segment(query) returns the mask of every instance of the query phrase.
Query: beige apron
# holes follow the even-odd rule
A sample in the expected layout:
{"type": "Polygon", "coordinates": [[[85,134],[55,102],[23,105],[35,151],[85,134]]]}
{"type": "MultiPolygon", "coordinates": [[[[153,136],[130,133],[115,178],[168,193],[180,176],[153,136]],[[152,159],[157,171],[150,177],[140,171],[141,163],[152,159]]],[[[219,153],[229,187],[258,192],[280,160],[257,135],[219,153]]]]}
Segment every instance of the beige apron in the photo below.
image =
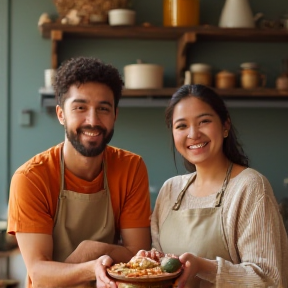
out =
{"type": "Polygon", "coordinates": [[[104,189],[92,194],[86,194],[78,193],[73,191],[65,190],[64,160],[61,151],[60,159],[61,183],[59,197],[56,212],[54,219],[53,242],[53,260],[63,262],[77,247],[83,240],[93,240],[112,244],[114,241],[115,228],[114,221],[114,216],[110,196],[109,185],[108,187],[106,172],[106,164],[103,160],[104,189]]]}
{"type": "MultiPolygon", "coordinates": [[[[225,179],[222,188],[217,194],[216,199],[215,207],[211,208],[202,208],[182,210],[178,210],[184,195],[188,188],[195,179],[196,178],[196,174],[191,177],[179,195],[176,202],[164,222],[160,230],[160,244],[164,253],[173,253],[177,255],[180,255],[186,252],[190,252],[200,257],[215,260],[217,256],[232,262],[225,239],[223,227],[221,201],[229,181],[233,164],[231,163],[227,171],[225,179]]],[[[195,279],[191,279],[191,281],[187,287],[213,287],[213,284],[195,277],[195,279]]]]}
{"type": "MultiPolygon", "coordinates": [[[[59,197],[56,212],[54,219],[53,240],[53,260],[63,262],[77,247],[83,240],[91,240],[103,242],[111,244],[114,243],[115,232],[114,215],[110,197],[110,193],[106,173],[106,163],[104,159],[103,164],[104,189],[92,194],[86,194],[78,193],[73,191],[65,190],[65,183],[64,162],[61,150],[60,157],[61,183],[59,197]]],[[[96,287],[96,281],[93,281],[72,287],[96,287]]]]}

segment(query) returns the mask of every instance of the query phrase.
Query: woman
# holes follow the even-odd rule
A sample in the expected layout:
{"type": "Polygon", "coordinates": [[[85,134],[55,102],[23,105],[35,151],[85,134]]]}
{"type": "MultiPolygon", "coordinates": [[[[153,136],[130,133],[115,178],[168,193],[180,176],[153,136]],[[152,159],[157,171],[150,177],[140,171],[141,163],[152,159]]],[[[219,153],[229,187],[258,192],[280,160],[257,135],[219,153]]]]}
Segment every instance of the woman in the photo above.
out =
{"type": "Polygon", "coordinates": [[[288,242],[284,227],[272,189],[267,179],[257,171],[248,167],[248,159],[245,155],[238,141],[228,112],[223,101],[213,90],[201,85],[184,85],[174,94],[166,111],[166,123],[171,130],[176,149],[184,157],[185,167],[195,172],[190,174],[177,176],[167,180],[163,185],[160,191],[151,220],[153,247],[164,253],[173,253],[180,256],[181,261],[185,267],[183,274],[179,279],[179,287],[288,287],[288,242]]]}

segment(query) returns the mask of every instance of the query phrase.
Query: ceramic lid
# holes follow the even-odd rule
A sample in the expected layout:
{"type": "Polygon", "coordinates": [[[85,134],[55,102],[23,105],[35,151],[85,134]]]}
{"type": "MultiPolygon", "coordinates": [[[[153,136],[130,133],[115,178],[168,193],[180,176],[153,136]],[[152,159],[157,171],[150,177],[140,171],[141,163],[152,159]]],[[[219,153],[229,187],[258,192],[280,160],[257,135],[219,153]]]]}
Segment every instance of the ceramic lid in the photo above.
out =
{"type": "Polygon", "coordinates": [[[253,62],[246,62],[244,63],[243,63],[239,66],[243,69],[258,69],[259,67],[257,63],[253,62]]]}
{"type": "Polygon", "coordinates": [[[234,77],[235,75],[234,73],[227,70],[223,70],[219,72],[218,72],[216,76],[219,77],[234,77]]]}
{"type": "Polygon", "coordinates": [[[190,71],[193,72],[210,72],[211,70],[211,66],[207,64],[201,63],[194,63],[196,64],[191,64],[190,67],[190,71]]]}

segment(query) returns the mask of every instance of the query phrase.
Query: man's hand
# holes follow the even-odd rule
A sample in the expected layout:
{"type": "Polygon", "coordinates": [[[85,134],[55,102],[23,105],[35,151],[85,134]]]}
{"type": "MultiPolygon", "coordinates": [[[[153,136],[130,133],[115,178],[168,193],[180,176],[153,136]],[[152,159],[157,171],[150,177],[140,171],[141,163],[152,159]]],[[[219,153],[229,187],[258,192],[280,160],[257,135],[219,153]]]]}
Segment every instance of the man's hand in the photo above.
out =
{"type": "Polygon", "coordinates": [[[113,261],[113,259],[107,255],[102,255],[104,256],[99,257],[96,263],[95,270],[96,279],[96,283],[98,288],[117,288],[116,283],[109,278],[106,273],[106,269],[112,265],[113,261]]]}

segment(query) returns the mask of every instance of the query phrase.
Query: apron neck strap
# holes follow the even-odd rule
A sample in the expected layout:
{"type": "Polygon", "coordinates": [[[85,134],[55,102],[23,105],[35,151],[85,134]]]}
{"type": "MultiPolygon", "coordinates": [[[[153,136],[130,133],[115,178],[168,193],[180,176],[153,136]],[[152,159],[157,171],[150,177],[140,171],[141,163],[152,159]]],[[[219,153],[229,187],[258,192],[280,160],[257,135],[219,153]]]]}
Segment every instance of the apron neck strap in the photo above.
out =
{"type": "MultiPolygon", "coordinates": [[[[63,147],[61,147],[60,152],[60,193],[59,197],[61,197],[61,194],[65,187],[65,167],[63,153],[63,147]]],[[[107,165],[105,159],[103,159],[102,165],[104,181],[104,189],[107,190],[108,186],[108,182],[106,174],[107,170],[107,165]]]]}
{"type": "Polygon", "coordinates": [[[179,210],[181,203],[186,191],[190,185],[191,184],[192,184],[196,177],[196,173],[190,177],[185,186],[182,190],[178,196],[176,201],[173,207],[172,206],[172,210],[179,210]]]}
{"type": "MultiPolygon", "coordinates": [[[[223,184],[221,190],[217,193],[216,198],[215,207],[219,207],[221,204],[223,194],[226,189],[229,182],[233,165],[233,164],[234,163],[230,162],[229,166],[228,166],[223,184]]],[[[196,173],[190,177],[185,186],[181,191],[178,196],[177,199],[172,208],[172,210],[179,210],[182,200],[189,186],[193,183],[195,179],[197,174],[196,173]]]]}
{"type": "Polygon", "coordinates": [[[219,207],[221,204],[222,199],[224,194],[224,192],[226,189],[228,185],[230,179],[231,173],[233,167],[233,163],[231,161],[226,172],[226,175],[221,189],[217,194],[216,196],[215,207],[219,207]]]}

